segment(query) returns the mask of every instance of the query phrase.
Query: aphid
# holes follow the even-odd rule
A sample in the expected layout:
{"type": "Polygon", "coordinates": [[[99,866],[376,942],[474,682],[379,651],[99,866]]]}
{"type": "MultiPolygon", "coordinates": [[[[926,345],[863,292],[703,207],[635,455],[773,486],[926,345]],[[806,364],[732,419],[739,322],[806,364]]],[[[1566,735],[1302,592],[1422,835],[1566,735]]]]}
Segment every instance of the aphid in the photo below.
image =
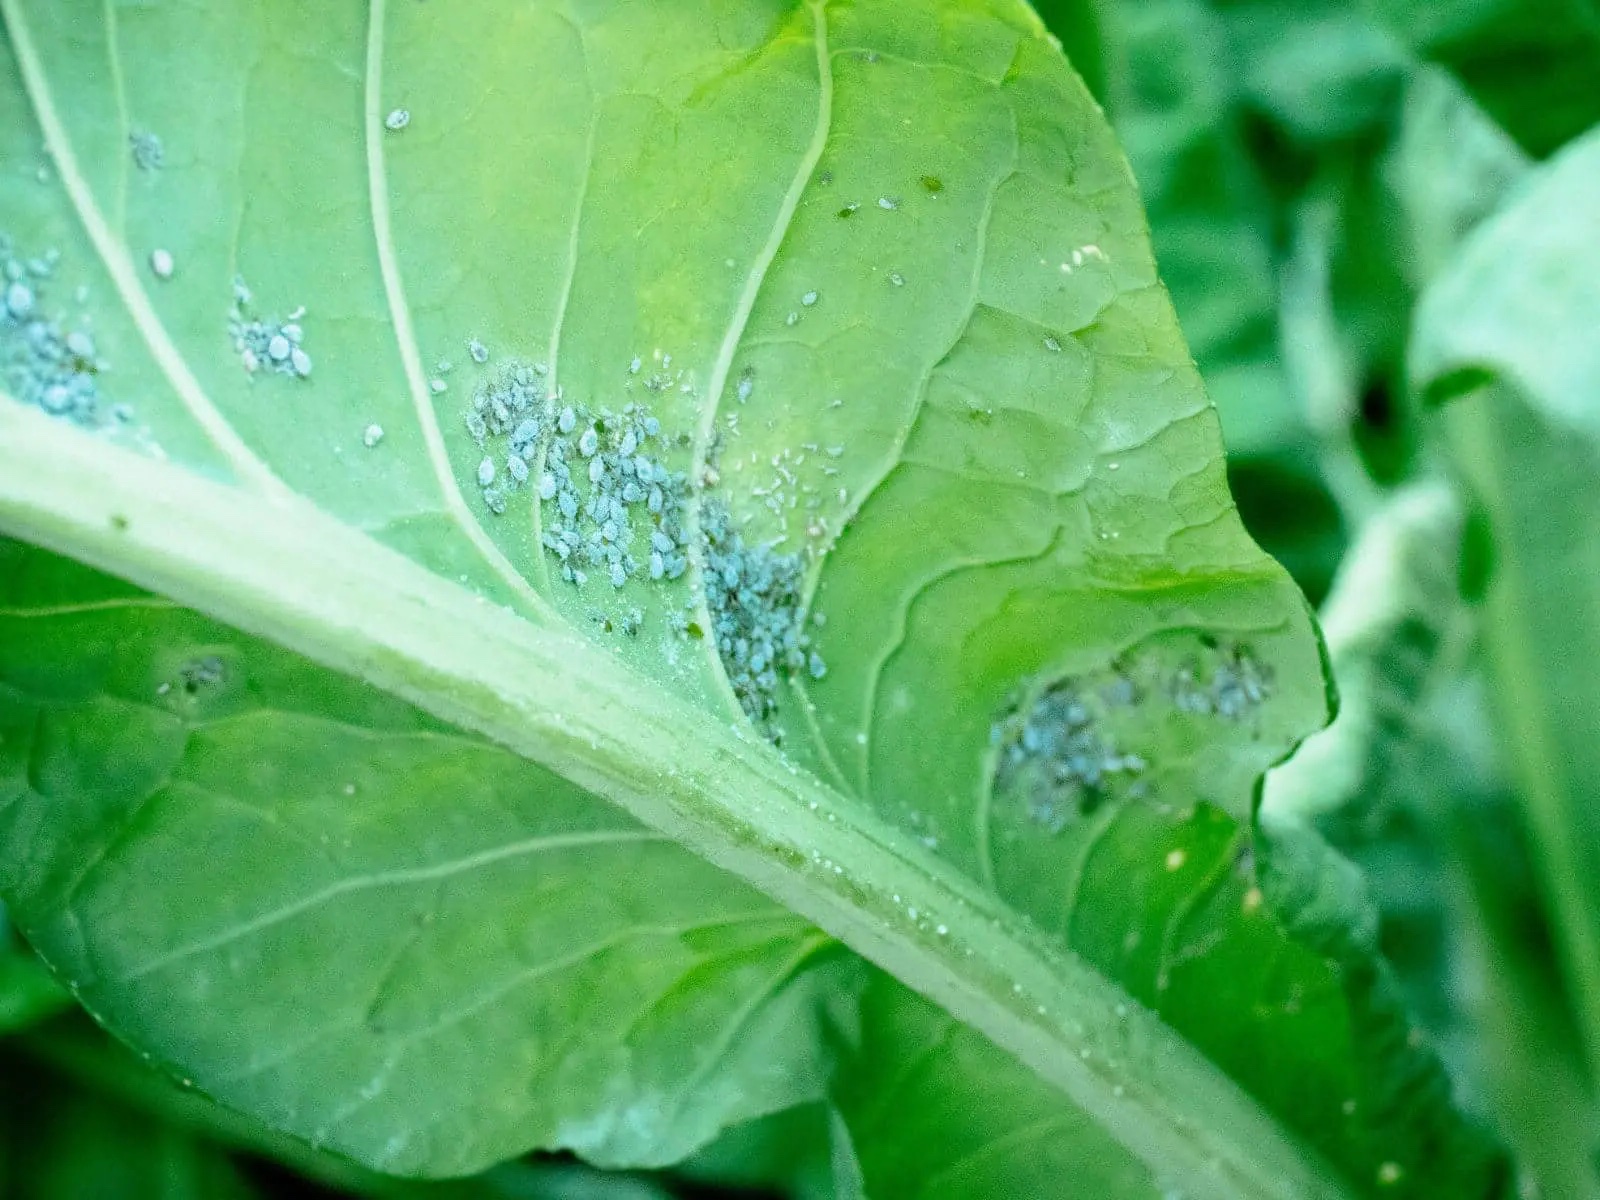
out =
{"type": "Polygon", "coordinates": [[[931,175],[923,175],[920,181],[925,190],[931,195],[937,195],[942,192],[944,186],[942,182],[938,177],[931,175]]]}
{"type": "MultiPolygon", "coordinates": [[[[581,454],[587,458],[594,456],[598,449],[598,435],[596,430],[592,425],[580,436],[578,447],[581,454]]],[[[566,426],[566,417],[572,410],[567,408],[562,415],[562,424],[566,426]]],[[[562,432],[569,432],[568,429],[563,428],[562,432]]]]}
{"type": "Polygon", "coordinates": [[[746,403],[753,393],[754,385],[754,372],[752,368],[746,367],[740,376],[736,388],[736,395],[739,403],[746,403]]]}
{"type": "Polygon", "coordinates": [[[558,419],[557,426],[560,433],[564,435],[570,434],[576,426],[577,418],[576,413],[573,407],[569,406],[562,409],[558,419]]]}
{"type": "Polygon", "coordinates": [[[899,287],[903,286],[905,282],[904,277],[897,271],[891,271],[888,276],[888,280],[892,286],[899,287]]]}
{"type": "Polygon", "coordinates": [[[35,302],[35,294],[28,285],[20,281],[9,283],[5,295],[5,307],[12,317],[20,321],[25,318],[32,312],[35,302]]]}
{"type": "Polygon", "coordinates": [[[519,455],[513,453],[507,456],[506,465],[508,473],[517,484],[525,483],[529,477],[529,469],[525,460],[519,455]]]}
{"type": "Polygon", "coordinates": [[[170,279],[174,273],[175,265],[173,255],[165,249],[157,248],[151,252],[149,261],[152,272],[160,279],[170,279]]]}
{"type": "Polygon", "coordinates": [[[893,211],[898,209],[900,203],[897,197],[883,196],[877,202],[879,208],[888,211],[893,211]]]}
{"type": "Polygon", "coordinates": [[[486,456],[481,461],[477,469],[477,479],[480,487],[487,488],[494,482],[497,472],[494,461],[486,456]]]}
{"type": "Polygon", "coordinates": [[[384,439],[385,432],[381,425],[374,423],[368,425],[363,433],[363,444],[369,449],[374,448],[384,439]]]}
{"type": "Polygon", "coordinates": [[[409,110],[402,108],[395,108],[389,112],[384,123],[387,129],[391,131],[401,131],[409,125],[411,118],[409,110]]]}
{"type": "Polygon", "coordinates": [[[148,132],[134,132],[129,135],[129,143],[132,157],[136,167],[142,171],[158,171],[164,164],[164,149],[161,139],[155,134],[148,132]]]}
{"type": "Polygon", "coordinates": [[[490,356],[487,347],[475,337],[466,344],[469,354],[474,361],[480,365],[488,362],[490,356]]]}
{"type": "Polygon", "coordinates": [[[289,339],[280,332],[271,337],[267,346],[268,357],[275,362],[282,362],[289,359],[293,348],[289,339]]]}
{"type": "Polygon", "coordinates": [[[801,297],[801,304],[808,307],[815,305],[819,298],[819,293],[815,290],[810,290],[801,297]]]}
{"type": "Polygon", "coordinates": [[[842,219],[853,217],[860,207],[859,203],[849,203],[844,206],[837,212],[837,216],[842,219]]]}
{"type": "Polygon", "coordinates": [[[308,377],[313,369],[313,362],[309,354],[298,346],[294,346],[290,354],[290,361],[295,374],[302,378],[308,377]]]}
{"type": "Polygon", "coordinates": [[[555,498],[557,491],[557,484],[553,474],[546,472],[541,475],[539,487],[539,495],[542,501],[549,501],[555,498]]]}
{"type": "Polygon", "coordinates": [[[429,384],[431,392],[436,395],[442,394],[448,389],[448,385],[444,380],[437,378],[433,378],[429,384]]]}

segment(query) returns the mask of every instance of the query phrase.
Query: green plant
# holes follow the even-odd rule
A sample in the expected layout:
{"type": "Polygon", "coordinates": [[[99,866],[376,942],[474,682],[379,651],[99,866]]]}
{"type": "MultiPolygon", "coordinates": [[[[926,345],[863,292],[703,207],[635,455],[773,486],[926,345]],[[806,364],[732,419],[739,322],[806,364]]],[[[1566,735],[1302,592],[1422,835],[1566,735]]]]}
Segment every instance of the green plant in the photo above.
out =
{"type": "MultiPolygon", "coordinates": [[[[0,1006],[16,1061],[57,1081],[38,1128],[200,1196],[272,1190],[239,1162],[276,1159],[326,1186],[367,1194],[667,1196],[715,1182],[814,1197],[1502,1197],[1517,1190],[1505,1137],[1545,1187],[1600,1187],[1518,1089],[1542,1054],[1559,1060],[1596,984],[1583,775],[1552,770],[1591,745],[1559,604],[1589,595],[1541,576],[1579,551],[1585,508],[1552,533],[1535,516],[1589,479],[1583,352],[1550,364],[1533,308],[1585,222],[1586,144],[1571,147],[1476,234],[1528,160],[1448,79],[1413,56],[1445,41],[1387,5],[1406,42],[1336,4],[1061,4],[1046,14],[1109,109],[1140,176],[1157,243],[1113,130],[1039,18],[1018,0],[647,4],[180,5],[0,0],[0,876],[14,938],[0,944],[0,1006]],[[1548,885],[1564,976],[1532,953],[1478,1018],[1464,1011],[1451,971],[1510,953],[1534,876],[1548,885]],[[1523,723],[1512,783],[1482,714],[1477,602],[1486,588],[1499,623],[1489,671],[1523,723]],[[1526,876],[1505,872],[1474,813],[1515,824],[1524,794],[1534,821],[1526,876]],[[196,1095],[167,1087],[71,1018],[50,972],[97,1021],[196,1095]],[[1520,1003],[1546,1013],[1490,1071],[1482,1028],[1520,1003]],[[1470,130],[1479,156],[1426,168],[1428,118],[1470,130]],[[1491,453],[1502,439],[1561,467],[1531,489],[1491,453]],[[1211,408],[1155,265],[1160,262],[1222,410],[1211,408]],[[1404,397],[1492,387],[1436,420],[1404,397]],[[1407,170],[1461,181],[1454,208],[1404,184],[1407,170]],[[1325,647],[1300,587],[1327,601],[1325,647]],[[1429,880],[1396,892],[1387,861],[1429,880]],[[601,1172],[526,1154],[569,1151],[601,1172]]],[[[1574,1132],[1589,1127],[1590,1070],[1573,1061],[1557,1095],[1574,1132]]],[[[17,1186],[46,1195],[100,1186],[52,1172],[50,1155],[17,1186]]],[[[1545,121],[1512,132],[1537,152],[1574,131],[1545,121]]]]}

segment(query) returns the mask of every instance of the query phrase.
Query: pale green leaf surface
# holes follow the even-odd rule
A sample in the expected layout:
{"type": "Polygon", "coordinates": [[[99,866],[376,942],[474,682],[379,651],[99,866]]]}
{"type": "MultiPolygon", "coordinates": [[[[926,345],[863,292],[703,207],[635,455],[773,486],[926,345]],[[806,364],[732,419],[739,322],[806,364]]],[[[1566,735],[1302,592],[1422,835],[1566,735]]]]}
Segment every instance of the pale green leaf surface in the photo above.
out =
{"type": "Polygon", "coordinates": [[[830,995],[848,996],[850,964],[814,929],[608,805],[502,750],[449,730],[405,705],[65,562],[6,543],[0,549],[0,684],[6,696],[0,827],[7,888],[60,915],[40,943],[86,1006],[137,1046],[155,1046],[220,1101],[388,1170],[456,1174],[488,1166],[527,1144],[573,1149],[598,1162],[673,1162],[729,1124],[819,1095],[825,1073],[812,1024],[830,995]],[[172,903],[128,904],[153,879],[172,903]],[[283,992],[290,980],[319,980],[311,1002],[283,992]],[[345,1083],[308,1089],[308,1078],[345,1083]]]}
{"type": "Polygon", "coordinates": [[[1156,1200],[1172,1192],[1160,1186],[1151,1168],[1131,1157],[1081,1112],[1060,1105],[1048,1088],[982,1038],[887,976],[875,974],[863,1000],[862,1051],[846,1060],[836,1098],[866,1195],[878,1200],[976,1200],[1005,1195],[1036,1197],[1111,1196],[1133,1200],[1156,1200]]]}
{"type": "MultiPolygon", "coordinates": [[[[1207,1168],[1190,1183],[1201,1196],[1341,1195],[1391,1184],[1405,1122],[1386,1108],[1341,1125],[1342,1105],[1424,1062],[1366,1035],[1364,998],[1339,991],[1334,967],[1271,920],[1251,880],[1248,821],[1258,776],[1326,716],[1322,666],[1303,600],[1241,529],[1223,477],[1219,431],[1154,270],[1139,204],[1108,128],[1029,12],[1017,6],[704,3],[670,14],[642,4],[498,7],[376,2],[361,11],[1,1],[8,37],[0,123],[11,250],[62,258],[32,285],[52,316],[96,339],[70,370],[95,379],[101,443],[15,408],[0,410],[0,519],[8,531],[123,575],[415,703],[432,717],[156,600],[96,613],[18,611],[56,632],[7,638],[12,897],[28,931],[117,1029],[234,1102],[375,1163],[443,1173],[536,1143],[576,1145],[596,1158],[658,1160],[808,1088],[805,1069],[757,1071],[816,976],[783,986],[827,941],[787,915],[688,933],[765,905],[633,818],[752,880],[1017,1053],[1136,1162],[1207,1168]],[[583,521],[535,497],[565,444],[548,427],[569,403],[579,468],[578,422],[659,419],[648,453],[676,478],[660,526],[688,569],[652,581],[645,518],[620,534],[640,569],[569,582],[540,539],[583,521]],[[1094,719],[1120,763],[1080,796],[995,787],[997,759],[1060,688],[1110,695],[1094,719]],[[522,366],[542,421],[526,487],[506,489],[508,437],[472,427],[522,366]],[[265,320],[301,317],[309,377],[246,368],[228,327],[234,303],[265,320]],[[225,719],[191,725],[160,685],[194,656],[199,630],[223,645],[225,719]],[[773,685],[744,683],[737,606],[807,653],[773,685]],[[656,952],[587,963],[607,914],[617,935],[658,922],[656,952]],[[654,1022],[593,1037],[578,1001],[624,1017],[667,996],[654,1022]],[[511,981],[566,954],[582,983],[518,993],[511,981]],[[730,1028],[726,1059],[684,1059],[686,1029],[730,1028]],[[482,1030],[457,1030],[410,1059],[410,1036],[463,1009],[482,1030]],[[159,133],[164,165],[134,162],[129,135],[159,133]],[[306,1070],[275,1060],[343,1027],[306,1070]],[[394,760],[345,779],[375,738],[394,760]],[[301,975],[307,996],[284,1012],[284,974],[301,975]],[[703,1089],[661,1115],[660,1087],[703,1089]],[[541,840],[581,854],[527,864],[541,840]],[[433,722],[483,733],[532,764],[433,722]]],[[[38,358],[16,320],[1,329],[9,390],[30,401],[38,358]]],[[[1452,1129],[1448,1107],[1430,1095],[1422,1111],[1452,1129]]]]}

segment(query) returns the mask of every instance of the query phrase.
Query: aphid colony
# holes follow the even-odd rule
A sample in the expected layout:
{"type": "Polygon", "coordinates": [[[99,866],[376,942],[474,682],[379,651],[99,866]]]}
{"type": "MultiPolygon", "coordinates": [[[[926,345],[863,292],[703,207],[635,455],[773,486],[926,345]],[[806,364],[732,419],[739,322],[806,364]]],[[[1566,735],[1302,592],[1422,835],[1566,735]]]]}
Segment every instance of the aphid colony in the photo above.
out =
{"type": "Polygon", "coordinates": [[[252,313],[253,294],[242,279],[236,279],[234,285],[234,302],[229,316],[228,329],[233,347],[246,371],[253,375],[260,371],[269,371],[301,378],[309,377],[313,368],[312,359],[303,346],[304,330],[300,323],[305,314],[303,306],[290,313],[284,320],[262,319],[252,313]]]}
{"type": "MultiPolygon", "coordinates": [[[[687,473],[667,466],[666,455],[686,454],[691,440],[686,434],[669,435],[644,403],[626,402],[619,411],[571,403],[547,383],[548,369],[540,364],[501,367],[481,383],[464,418],[468,431],[483,452],[474,477],[486,508],[501,516],[524,488],[538,501],[542,549],[559,565],[560,579],[581,588],[595,578],[621,590],[632,580],[655,582],[680,579],[689,570],[688,511],[692,491],[687,473]]],[[[775,709],[782,677],[803,672],[820,679],[827,671],[807,632],[801,597],[805,560],[769,545],[748,545],[725,506],[700,496],[705,557],[703,587],[714,640],[739,703],[754,722],[766,723],[775,709]]],[[[687,636],[706,636],[690,612],[675,624],[687,636]]],[[[643,618],[636,610],[621,624],[626,632],[637,632],[643,618]]],[[[643,386],[658,392],[671,382],[651,375],[643,386]]],[[[638,376],[642,364],[636,358],[628,374],[638,376]]]]}
{"type": "Polygon", "coordinates": [[[1121,753],[1111,736],[1101,730],[1104,709],[1134,704],[1139,696],[1132,682],[1122,677],[1098,696],[1074,678],[1051,684],[1024,713],[994,725],[991,736],[1002,743],[994,788],[1002,796],[1022,798],[1032,818],[1056,834],[1078,817],[1094,811],[1109,795],[1114,776],[1136,776],[1148,766],[1139,755],[1121,753]]]}
{"type": "Polygon", "coordinates": [[[1168,672],[1150,658],[1138,668],[1115,666],[1101,679],[1070,678],[1051,683],[1023,712],[1012,711],[992,727],[991,740],[1000,746],[995,779],[996,794],[1025,803],[1030,817],[1054,834],[1114,796],[1118,777],[1133,781],[1123,791],[1128,798],[1140,798],[1149,786],[1136,780],[1149,767],[1143,756],[1120,749],[1110,726],[1119,724],[1116,713],[1161,700],[1179,713],[1240,721],[1266,701],[1271,694],[1271,673],[1242,646],[1209,651],[1215,659],[1208,679],[1198,661],[1191,660],[1168,672]]]}
{"type": "Polygon", "coordinates": [[[67,329],[60,314],[49,309],[48,296],[58,257],[53,251],[42,257],[24,260],[15,256],[10,239],[0,234],[0,383],[16,400],[86,426],[103,426],[109,418],[125,422],[132,414],[122,405],[105,412],[97,378],[107,365],[99,356],[92,336],[83,328],[67,329]]]}
{"type": "Polygon", "coordinates": [[[735,694],[751,719],[761,726],[774,714],[781,678],[805,673],[818,680],[826,674],[826,663],[812,647],[802,602],[804,560],[798,553],[782,553],[767,545],[747,546],[724,505],[710,504],[701,518],[706,547],[705,588],[717,647],[735,694]]]}
{"type": "Polygon", "coordinates": [[[620,413],[564,403],[559,392],[547,393],[543,365],[505,367],[479,386],[465,420],[469,432],[486,453],[477,466],[476,481],[486,506],[497,515],[505,513],[510,497],[526,487],[536,492],[540,503],[542,547],[558,560],[563,581],[582,586],[592,570],[618,588],[640,573],[654,579],[681,577],[687,567],[681,512],[687,476],[669,469],[658,456],[663,449],[661,423],[639,406],[629,402],[620,413]],[[504,447],[499,453],[490,453],[491,442],[504,447]]]}

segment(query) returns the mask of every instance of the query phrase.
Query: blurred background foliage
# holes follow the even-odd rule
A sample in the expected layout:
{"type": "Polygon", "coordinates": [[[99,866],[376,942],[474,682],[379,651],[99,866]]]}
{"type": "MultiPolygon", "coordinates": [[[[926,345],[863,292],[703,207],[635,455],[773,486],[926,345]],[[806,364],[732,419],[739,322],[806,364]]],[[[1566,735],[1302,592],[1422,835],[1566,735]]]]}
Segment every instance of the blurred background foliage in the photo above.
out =
{"type": "MultiPolygon", "coordinates": [[[[1246,523],[1319,606],[1343,702],[1338,721],[1267,782],[1262,820],[1308,817],[1364,870],[1381,914],[1381,941],[1423,1026],[1449,1062],[1462,1102],[1498,1128],[1519,1154],[1526,1196],[1598,1198],[1595,1086],[1600,1040],[1600,713],[1592,698],[1600,644],[1600,141],[1600,9],[1593,0],[1044,0],[1039,9],[1117,128],[1147,203],[1159,264],[1224,425],[1234,491],[1246,523]]],[[[727,1196],[825,1200],[836,1192],[828,1112],[807,1107],[733,1131],[689,1163],[659,1176],[604,1175],[553,1157],[510,1163],[475,1180],[425,1186],[384,1180],[275,1136],[158,1076],[91,1026],[0,922],[0,1195],[31,1198],[339,1196],[631,1200],[727,1196]]]]}

